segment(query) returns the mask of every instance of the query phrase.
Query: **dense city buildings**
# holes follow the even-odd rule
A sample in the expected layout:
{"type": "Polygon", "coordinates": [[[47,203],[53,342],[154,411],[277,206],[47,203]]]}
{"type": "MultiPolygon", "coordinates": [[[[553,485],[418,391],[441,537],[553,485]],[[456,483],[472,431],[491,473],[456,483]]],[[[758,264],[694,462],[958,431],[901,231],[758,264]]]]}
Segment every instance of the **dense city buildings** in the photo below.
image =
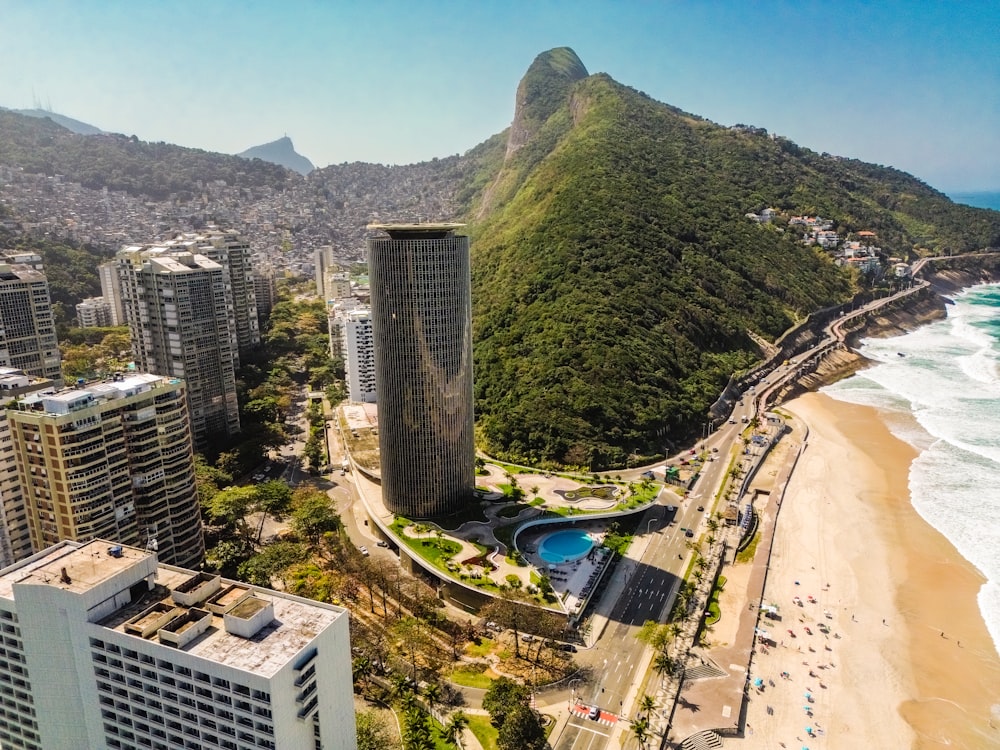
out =
{"type": "Polygon", "coordinates": [[[137,367],[141,371],[185,379],[195,446],[200,449],[208,448],[213,437],[231,438],[240,432],[235,372],[239,364],[236,323],[229,283],[229,274],[223,266],[202,254],[179,249],[173,246],[139,246],[122,249],[117,256],[124,306],[137,367]]]}
{"type": "Polygon", "coordinates": [[[349,400],[355,402],[376,403],[377,397],[375,370],[375,356],[371,313],[369,309],[363,308],[344,313],[342,327],[343,342],[342,350],[349,400]]]}
{"type": "Polygon", "coordinates": [[[379,439],[382,493],[385,504],[393,512],[412,518],[427,518],[455,512],[472,500],[474,485],[473,388],[470,259],[468,237],[454,235],[460,224],[376,224],[369,227],[389,235],[367,240],[376,380],[379,409],[379,439]]]}
{"type": "Polygon", "coordinates": [[[37,377],[61,380],[61,358],[57,342],[48,284],[39,256],[32,254],[0,254],[0,366],[15,368],[37,377]]]}
{"type": "Polygon", "coordinates": [[[8,407],[17,397],[44,390],[52,390],[57,386],[52,380],[34,377],[14,368],[0,367],[0,513],[0,569],[33,554],[27,510],[24,500],[21,482],[18,475],[14,446],[11,438],[8,407]]]}
{"type": "Polygon", "coordinates": [[[94,297],[86,298],[75,306],[78,325],[82,328],[113,326],[114,307],[103,297],[94,297]]]}
{"type": "Polygon", "coordinates": [[[356,747],[347,610],[157,562],[157,556],[139,548],[101,540],[83,544],[66,540],[0,573],[0,623],[4,641],[0,656],[0,745],[21,750],[76,750],[94,748],[173,750],[180,748],[243,750],[352,750],[356,747]]]}
{"type": "Polygon", "coordinates": [[[126,325],[121,295],[121,286],[116,262],[112,261],[98,265],[98,271],[102,292],[102,297],[112,308],[110,326],[121,326],[126,325]]]}
{"type": "Polygon", "coordinates": [[[141,373],[59,390],[47,389],[18,397],[6,412],[33,551],[41,550],[64,539],[86,540],[102,538],[153,549],[165,563],[198,566],[205,555],[194,467],[194,457],[183,383],[176,379],[141,373]]]}

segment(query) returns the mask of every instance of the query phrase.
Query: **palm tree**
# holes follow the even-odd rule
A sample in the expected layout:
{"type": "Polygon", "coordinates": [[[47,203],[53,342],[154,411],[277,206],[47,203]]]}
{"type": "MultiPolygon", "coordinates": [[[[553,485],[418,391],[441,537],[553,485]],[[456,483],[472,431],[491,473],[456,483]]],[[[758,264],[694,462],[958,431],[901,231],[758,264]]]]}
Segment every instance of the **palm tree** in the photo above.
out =
{"type": "Polygon", "coordinates": [[[445,736],[451,744],[456,745],[459,738],[469,723],[468,717],[460,710],[451,714],[443,730],[445,736]]]}
{"type": "Polygon", "coordinates": [[[671,674],[674,670],[675,664],[673,658],[665,651],[659,651],[656,655],[653,662],[653,667],[656,672],[660,674],[661,679],[666,675],[671,674]]]}
{"type": "Polygon", "coordinates": [[[714,518],[709,518],[706,522],[706,526],[710,532],[714,532],[718,530],[719,526],[718,520],[714,518]]]}
{"type": "Polygon", "coordinates": [[[644,693],[639,703],[639,710],[648,717],[654,712],[658,705],[654,697],[644,693]]]}
{"type": "Polygon", "coordinates": [[[367,655],[362,654],[353,659],[352,666],[353,680],[361,686],[363,692],[367,685],[369,677],[372,671],[372,665],[371,661],[367,655]]]}
{"type": "Polygon", "coordinates": [[[645,742],[648,737],[650,728],[648,720],[643,716],[632,723],[632,731],[642,748],[645,748],[645,742]]]}
{"type": "Polygon", "coordinates": [[[441,702],[442,695],[442,691],[441,687],[438,683],[430,682],[423,689],[423,697],[428,706],[430,712],[433,716],[435,705],[441,702]]]}
{"type": "Polygon", "coordinates": [[[669,624],[668,629],[673,640],[675,643],[677,639],[683,632],[683,628],[678,622],[674,622],[669,624]]]}

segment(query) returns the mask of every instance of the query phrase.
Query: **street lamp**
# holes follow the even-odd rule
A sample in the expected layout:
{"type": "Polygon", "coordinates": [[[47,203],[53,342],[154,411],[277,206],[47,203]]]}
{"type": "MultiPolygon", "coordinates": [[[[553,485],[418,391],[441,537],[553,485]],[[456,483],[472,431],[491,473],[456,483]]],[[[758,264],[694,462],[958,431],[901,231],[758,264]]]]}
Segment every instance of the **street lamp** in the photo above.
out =
{"type": "Polygon", "coordinates": [[[651,534],[650,533],[650,528],[652,524],[658,520],[657,518],[651,518],[647,523],[647,535],[651,534]]]}

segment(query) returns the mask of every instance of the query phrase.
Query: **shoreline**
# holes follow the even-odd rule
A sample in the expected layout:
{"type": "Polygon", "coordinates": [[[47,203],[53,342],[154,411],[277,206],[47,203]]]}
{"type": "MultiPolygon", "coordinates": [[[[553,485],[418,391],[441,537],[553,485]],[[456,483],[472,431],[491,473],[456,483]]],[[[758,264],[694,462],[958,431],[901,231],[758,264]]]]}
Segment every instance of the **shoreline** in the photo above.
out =
{"type": "Polygon", "coordinates": [[[752,671],[766,682],[750,700],[747,711],[747,734],[741,743],[745,748],[799,747],[820,735],[823,748],[887,746],[919,749],[1000,747],[1000,661],[977,602],[978,592],[985,579],[944,536],[922,518],[911,503],[908,483],[909,467],[919,451],[892,434],[878,409],[839,401],[813,391],[782,405],[809,428],[808,446],[788,484],[777,527],[764,600],[779,605],[783,621],[772,625],[778,645],[755,655],[752,671]],[[816,595],[817,603],[793,604],[791,597],[816,595]],[[803,688],[813,697],[803,706],[803,688]],[[829,626],[829,635],[819,633],[819,625],[829,626]],[[806,724],[819,734],[804,734],[806,724]]]}

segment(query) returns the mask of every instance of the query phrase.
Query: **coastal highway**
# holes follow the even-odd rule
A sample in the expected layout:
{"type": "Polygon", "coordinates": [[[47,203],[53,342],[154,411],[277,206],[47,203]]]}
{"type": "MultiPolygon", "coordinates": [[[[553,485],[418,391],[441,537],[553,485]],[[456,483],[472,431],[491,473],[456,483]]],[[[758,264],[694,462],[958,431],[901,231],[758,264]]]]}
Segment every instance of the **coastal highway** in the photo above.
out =
{"type": "MultiPolygon", "coordinates": [[[[845,324],[923,288],[928,282],[920,281],[911,288],[871,302],[830,322],[821,341],[808,351],[795,355],[792,362],[774,367],[759,380],[752,393],[744,392],[727,420],[694,448],[703,455],[715,455],[717,460],[704,462],[696,484],[686,498],[665,500],[678,506],[675,511],[667,511],[665,505],[656,505],[645,514],[636,533],[653,535],[636,564],[621,567],[627,578],[621,595],[614,605],[606,629],[590,653],[581,653],[579,661],[591,669],[592,679],[571,682],[571,704],[600,707],[598,719],[589,719],[585,711],[572,710],[566,726],[556,740],[555,750],[596,750],[612,744],[612,736],[629,734],[628,723],[634,716],[642,680],[646,646],[635,638],[643,622],[648,620],[665,621],[688,560],[687,539],[682,529],[694,529],[696,540],[704,534],[704,519],[715,511],[715,498],[735,455],[744,451],[742,436],[747,427],[742,418],[752,422],[758,413],[766,409],[777,392],[801,374],[801,365],[845,341],[845,324]],[[633,716],[621,715],[628,708],[633,716]]],[[[661,463],[622,472],[624,478],[638,480],[643,472],[660,468],[661,463]]],[[[675,462],[686,455],[682,453],[667,460],[675,462]]]]}

